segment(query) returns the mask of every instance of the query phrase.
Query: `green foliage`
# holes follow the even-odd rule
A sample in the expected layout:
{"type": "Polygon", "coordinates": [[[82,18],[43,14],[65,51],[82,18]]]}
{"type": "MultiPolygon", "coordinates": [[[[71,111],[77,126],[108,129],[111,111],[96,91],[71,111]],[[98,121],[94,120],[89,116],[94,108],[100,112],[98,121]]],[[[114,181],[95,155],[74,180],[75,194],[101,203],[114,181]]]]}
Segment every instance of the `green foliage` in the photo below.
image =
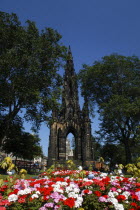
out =
{"type": "Polygon", "coordinates": [[[77,169],[76,168],[76,167],[75,163],[71,160],[67,160],[66,163],[66,167],[71,170],[77,169]]]}
{"type": "Polygon", "coordinates": [[[55,169],[55,165],[51,165],[47,170],[48,175],[49,174],[52,173],[55,169]]]}
{"type": "Polygon", "coordinates": [[[104,162],[104,158],[102,157],[100,157],[99,160],[102,164],[104,162]]]}
{"type": "Polygon", "coordinates": [[[113,54],[112,55],[103,57],[101,61],[96,61],[93,66],[84,65],[79,75],[81,86],[82,94],[87,97],[89,101],[91,106],[98,105],[98,111],[100,115],[100,119],[101,121],[100,125],[100,129],[98,133],[100,135],[100,139],[103,139],[109,142],[122,143],[125,149],[126,161],[131,162],[132,161],[131,148],[135,149],[138,142],[137,140],[138,132],[138,127],[140,124],[140,67],[140,62],[139,58],[135,56],[129,57],[113,54]]]}
{"type": "Polygon", "coordinates": [[[110,166],[110,168],[113,168],[114,167],[116,163],[120,163],[125,164],[125,155],[123,145],[119,144],[115,144],[109,143],[107,141],[107,143],[103,145],[100,151],[103,158],[104,158],[105,162],[108,162],[110,166]]]}
{"type": "Polygon", "coordinates": [[[97,160],[98,160],[101,155],[102,147],[101,143],[95,139],[93,139],[93,143],[94,153],[94,159],[97,160]]]}
{"type": "Polygon", "coordinates": [[[136,161],[136,162],[132,164],[128,164],[124,167],[127,169],[127,173],[133,175],[134,177],[138,177],[138,182],[140,182],[140,156],[136,161]]]}
{"type": "Polygon", "coordinates": [[[12,155],[19,158],[28,159],[32,160],[35,157],[44,155],[43,154],[42,149],[40,145],[40,137],[39,139],[38,135],[33,135],[27,132],[24,132],[22,128],[18,125],[20,124],[13,124],[11,127],[10,131],[7,137],[7,140],[3,143],[2,150],[6,152],[5,153],[9,154],[12,153],[12,155]]]}
{"type": "Polygon", "coordinates": [[[118,167],[119,169],[123,169],[124,168],[123,164],[119,164],[118,167]]]}
{"type": "Polygon", "coordinates": [[[22,110],[24,119],[28,121],[34,122],[34,126],[37,128],[42,121],[49,121],[49,111],[53,108],[51,107],[57,106],[57,99],[59,99],[60,95],[61,78],[57,72],[62,64],[65,57],[65,47],[60,44],[61,35],[56,31],[51,28],[46,28],[40,32],[37,28],[34,22],[26,21],[26,25],[22,26],[16,14],[11,14],[0,12],[0,84],[0,131],[0,140],[4,141],[9,131],[9,129],[13,121],[18,118],[21,123],[21,117],[18,116],[22,110]]]}
{"type": "Polygon", "coordinates": [[[89,166],[89,169],[87,170],[92,171],[93,169],[93,167],[91,163],[89,166]]]}

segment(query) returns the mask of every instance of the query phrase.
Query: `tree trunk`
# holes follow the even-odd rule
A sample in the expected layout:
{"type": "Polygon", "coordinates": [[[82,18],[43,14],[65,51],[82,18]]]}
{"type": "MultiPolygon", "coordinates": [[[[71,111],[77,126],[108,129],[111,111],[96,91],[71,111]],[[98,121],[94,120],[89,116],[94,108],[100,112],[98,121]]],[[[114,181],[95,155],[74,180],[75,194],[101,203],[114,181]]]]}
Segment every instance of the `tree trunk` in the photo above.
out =
{"type": "Polygon", "coordinates": [[[127,138],[124,143],[125,149],[126,163],[127,164],[132,162],[132,155],[130,149],[129,141],[127,138]]]}
{"type": "Polygon", "coordinates": [[[6,115],[0,125],[0,132],[1,130],[0,139],[0,145],[1,147],[4,141],[7,136],[8,131],[11,124],[14,119],[18,113],[20,109],[20,105],[19,108],[17,105],[12,112],[8,112],[10,113],[6,115]]]}
{"type": "Polygon", "coordinates": [[[0,139],[0,151],[2,151],[2,147],[7,137],[5,134],[3,134],[0,139]]]}

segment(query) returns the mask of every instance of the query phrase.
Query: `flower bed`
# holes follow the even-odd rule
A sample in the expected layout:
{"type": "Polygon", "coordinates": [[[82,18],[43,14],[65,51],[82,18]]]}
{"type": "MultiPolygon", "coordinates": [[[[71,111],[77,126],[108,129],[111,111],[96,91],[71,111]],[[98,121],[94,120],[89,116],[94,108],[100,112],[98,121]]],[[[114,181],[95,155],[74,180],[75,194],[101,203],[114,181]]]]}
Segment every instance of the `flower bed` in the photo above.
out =
{"type": "Polygon", "coordinates": [[[71,170],[55,171],[49,173],[45,173],[41,174],[39,179],[17,179],[15,180],[11,178],[3,183],[1,181],[0,196],[0,210],[41,210],[48,210],[52,209],[57,210],[73,209],[86,210],[95,210],[107,210],[112,209],[121,210],[125,209],[129,210],[140,209],[140,183],[137,182],[136,178],[129,178],[113,176],[108,176],[104,173],[91,172],[87,171],[71,170]]]}

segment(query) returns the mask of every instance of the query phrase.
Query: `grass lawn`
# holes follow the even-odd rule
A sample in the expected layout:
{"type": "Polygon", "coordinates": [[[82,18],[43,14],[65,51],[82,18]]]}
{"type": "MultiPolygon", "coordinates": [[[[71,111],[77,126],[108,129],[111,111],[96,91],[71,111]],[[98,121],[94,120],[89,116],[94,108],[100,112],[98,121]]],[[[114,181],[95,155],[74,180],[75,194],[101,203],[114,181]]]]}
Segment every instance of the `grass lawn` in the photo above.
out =
{"type": "MultiPolygon", "coordinates": [[[[38,176],[35,174],[27,174],[25,178],[26,179],[34,178],[38,176]]],[[[9,176],[10,175],[1,175],[0,173],[0,179],[6,180],[9,176]]],[[[17,174],[17,178],[20,178],[19,174],[18,176],[17,174]]],[[[12,176],[13,176],[13,175],[12,174],[12,176]]]]}

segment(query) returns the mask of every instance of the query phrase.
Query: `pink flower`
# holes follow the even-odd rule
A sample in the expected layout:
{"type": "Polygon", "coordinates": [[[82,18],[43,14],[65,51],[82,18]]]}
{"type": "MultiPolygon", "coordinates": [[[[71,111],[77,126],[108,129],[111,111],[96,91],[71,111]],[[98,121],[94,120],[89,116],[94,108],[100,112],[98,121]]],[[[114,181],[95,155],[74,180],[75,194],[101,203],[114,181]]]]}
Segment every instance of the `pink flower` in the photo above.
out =
{"type": "Polygon", "coordinates": [[[110,191],[114,191],[118,190],[114,187],[110,188],[110,191]]]}
{"type": "Polygon", "coordinates": [[[39,209],[40,210],[46,210],[46,208],[44,206],[39,209]]]}
{"type": "Polygon", "coordinates": [[[56,210],[60,208],[60,205],[56,205],[54,208],[54,210],[56,210]]]}
{"type": "Polygon", "coordinates": [[[106,198],[102,196],[100,197],[99,197],[98,201],[101,202],[106,202],[106,198]]]}
{"type": "Polygon", "coordinates": [[[140,191],[139,191],[134,194],[138,197],[138,201],[140,201],[140,191]]]}
{"type": "Polygon", "coordinates": [[[51,203],[46,203],[44,206],[44,207],[53,208],[54,204],[55,203],[53,203],[49,202],[51,203]]]}

